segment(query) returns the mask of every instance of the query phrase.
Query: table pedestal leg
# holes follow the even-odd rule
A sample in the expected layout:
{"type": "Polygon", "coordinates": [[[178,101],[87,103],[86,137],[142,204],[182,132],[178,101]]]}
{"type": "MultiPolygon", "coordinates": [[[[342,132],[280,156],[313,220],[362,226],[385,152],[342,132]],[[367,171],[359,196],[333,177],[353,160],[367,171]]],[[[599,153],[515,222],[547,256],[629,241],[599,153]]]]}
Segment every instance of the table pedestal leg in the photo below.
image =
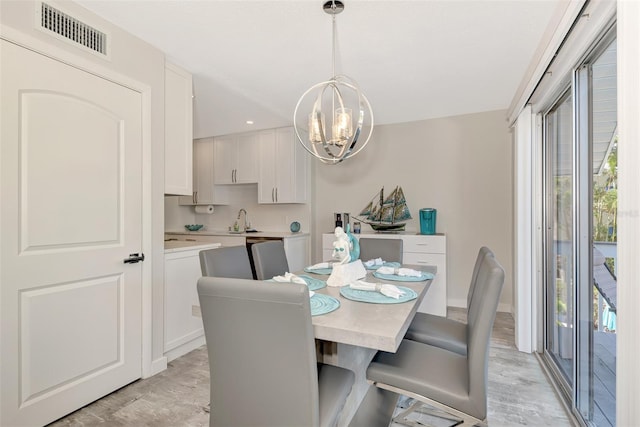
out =
{"type": "Polygon", "coordinates": [[[345,344],[326,341],[317,340],[317,348],[320,354],[317,360],[323,363],[341,367],[352,370],[355,375],[355,382],[351,392],[347,398],[346,402],[338,422],[338,426],[348,426],[358,409],[369,389],[369,385],[366,380],[366,370],[377,351],[373,349],[345,344]]]}

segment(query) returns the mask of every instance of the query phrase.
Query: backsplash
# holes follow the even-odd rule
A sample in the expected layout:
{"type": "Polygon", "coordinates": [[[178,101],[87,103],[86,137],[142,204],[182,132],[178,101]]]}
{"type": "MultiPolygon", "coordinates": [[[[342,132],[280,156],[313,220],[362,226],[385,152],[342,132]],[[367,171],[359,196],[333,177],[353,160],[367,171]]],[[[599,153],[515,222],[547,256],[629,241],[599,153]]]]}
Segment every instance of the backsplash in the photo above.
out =
{"type": "Polygon", "coordinates": [[[301,231],[310,232],[311,213],[310,204],[258,204],[257,184],[246,184],[242,185],[234,185],[229,192],[229,205],[215,205],[213,214],[197,214],[193,206],[183,206],[178,204],[179,196],[165,196],[165,230],[170,231],[184,230],[184,224],[203,224],[206,229],[224,230],[233,225],[236,220],[240,209],[244,208],[247,212],[252,227],[261,231],[288,231],[291,223],[297,220],[301,225],[301,231]]]}

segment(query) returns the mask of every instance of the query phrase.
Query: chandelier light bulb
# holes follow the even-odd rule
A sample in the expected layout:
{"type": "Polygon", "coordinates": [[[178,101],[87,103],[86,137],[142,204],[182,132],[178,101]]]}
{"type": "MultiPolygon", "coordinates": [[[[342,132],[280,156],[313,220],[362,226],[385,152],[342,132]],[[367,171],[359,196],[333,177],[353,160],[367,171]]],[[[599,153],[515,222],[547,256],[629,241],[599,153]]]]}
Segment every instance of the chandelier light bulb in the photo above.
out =
{"type": "Polygon", "coordinates": [[[325,124],[324,114],[318,114],[311,113],[309,116],[309,141],[313,143],[318,143],[322,142],[325,132],[324,128],[325,124]]]}
{"type": "Polygon", "coordinates": [[[333,126],[333,139],[343,144],[353,135],[351,123],[352,123],[351,113],[351,109],[347,108],[339,108],[335,110],[333,126]]]}

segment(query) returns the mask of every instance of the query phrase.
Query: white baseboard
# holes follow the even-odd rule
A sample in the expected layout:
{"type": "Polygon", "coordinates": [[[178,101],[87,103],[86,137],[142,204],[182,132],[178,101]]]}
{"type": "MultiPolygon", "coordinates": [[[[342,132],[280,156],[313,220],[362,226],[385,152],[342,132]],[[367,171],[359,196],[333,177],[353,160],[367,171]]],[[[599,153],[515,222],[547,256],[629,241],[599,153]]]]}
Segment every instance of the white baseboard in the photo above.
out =
{"type": "Polygon", "coordinates": [[[168,363],[169,362],[190,352],[200,347],[205,344],[205,338],[203,335],[199,337],[169,351],[165,352],[165,357],[168,363]]]}
{"type": "MultiPolygon", "coordinates": [[[[447,304],[450,307],[463,308],[467,309],[467,300],[455,299],[448,299],[447,304]]],[[[497,310],[499,312],[505,312],[513,314],[512,305],[507,303],[499,303],[497,310]]]]}
{"type": "Polygon", "coordinates": [[[167,369],[167,365],[168,361],[164,356],[152,361],[151,365],[148,371],[143,374],[142,378],[148,378],[153,376],[167,369]]]}

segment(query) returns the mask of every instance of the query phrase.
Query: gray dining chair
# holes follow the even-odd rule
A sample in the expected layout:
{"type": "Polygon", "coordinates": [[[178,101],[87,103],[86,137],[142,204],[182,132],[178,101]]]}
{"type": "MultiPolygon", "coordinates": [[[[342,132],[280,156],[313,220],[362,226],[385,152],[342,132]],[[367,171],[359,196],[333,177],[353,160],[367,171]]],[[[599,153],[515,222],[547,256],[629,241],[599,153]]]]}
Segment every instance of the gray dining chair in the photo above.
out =
{"type": "Polygon", "coordinates": [[[198,280],[197,288],[201,307],[210,368],[210,426],[335,426],[356,377],[352,371],[339,367],[317,363],[314,335],[311,317],[308,286],[292,283],[269,283],[253,280],[203,277],[198,280]]]}
{"type": "Polygon", "coordinates": [[[228,247],[222,247],[199,251],[201,271],[203,276],[220,277],[247,279],[253,279],[252,270],[246,246],[232,246],[228,247]]]}
{"type": "MultiPolygon", "coordinates": [[[[466,356],[467,352],[467,326],[465,322],[458,321],[444,317],[431,314],[418,312],[415,316],[410,325],[404,338],[439,347],[466,356]]],[[[471,279],[467,297],[467,312],[471,305],[471,301],[475,295],[475,291],[479,270],[486,256],[494,257],[494,253],[488,248],[483,246],[479,249],[471,279]]]]}
{"type": "Polygon", "coordinates": [[[389,262],[397,262],[402,263],[403,259],[403,240],[398,239],[363,238],[365,237],[359,239],[360,253],[360,259],[364,262],[368,261],[372,259],[380,258],[384,261],[389,262]]]}
{"type": "Polygon", "coordinates": [[[494,257],[485,257],[480,266],[475,291],[479,294],[471,300],[467,326],[467,355],[465,356],[431,345],[404,339],[395,353],[378,352],[367,369],[367,380],[379,388],[414,398],[416,402],[405,411],[395,417],[393,421],[403,425],[406,417],[425,403],[462,421],[462,425],[486,424],[487,410],[488,364],[490,337],[504,280],[504,270],[494,257]]]}
{"type": "Polygon", "coordinates": [[[283,241],[279,240],[274,240],[253,244],[251,247],[257,280],[267,280],[290,271],[284,247],[283,241]]]}

